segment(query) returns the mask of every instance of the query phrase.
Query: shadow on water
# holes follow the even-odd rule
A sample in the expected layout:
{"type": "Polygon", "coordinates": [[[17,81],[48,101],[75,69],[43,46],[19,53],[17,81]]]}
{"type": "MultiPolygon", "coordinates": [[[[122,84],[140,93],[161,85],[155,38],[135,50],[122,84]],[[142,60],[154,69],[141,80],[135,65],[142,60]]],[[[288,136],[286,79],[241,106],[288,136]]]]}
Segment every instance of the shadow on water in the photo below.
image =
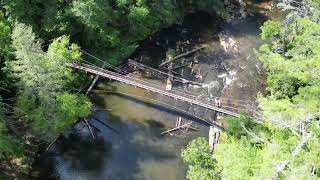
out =
{"type": "Polygon", "coordinates": [[[95,174],[103,170],[103,166],[108,160],[112,155],[112,145],[110,142],[104,141],[101,137],[94,140],[86,135],[86,131],[84,131],[85,125],[83,125],[81,130],[77,129],[78,133],[72,133],[68,138],[61,136],[53,146],[48,151],[43,154],[39,160],[35,165],[38,172],[32,172],[33,174],[40,173],[40,177],[37,179],[43,179],[43,177],[47,177],[47,179],[66,179],[72,175],[75,171],[86,172],[86,174],[95,174]],[[46,171],[49,165],[55,172],[50,172],[46,171]],[[51,164],[55,162],[55,165],[51,164]]]}
{"type": "Polygon", "coordinates": [[[70,168],[75,169],[82,171],[88,171],[94,173],[96,173],[102,170],[103,166],[102,165],[112,156],[111,152],[112,144],[102,140],[104,139],[98,138],[94,141],[91,139],[84,139],[77,135],[73,134],[57,149],[63,156],[64,160],[70,161],[70,168]],[[102,153],[105,156],[101,156],[102,153]],[[101,159],[98,162],[97,159],[101,159]]]}
{"type": "MultiPolygon", "coordinates": [[[[78,126],[77,133],[73,133],[67,138],[60,138],[50,150],[43,154],[39,160],[35,165],[37,172],[32,173],[40,173],[39,179],[65,179],[69,180],[84,179],[96,179],[100,180],[108,179],[121,180],[140,179],[139,173],[141,170],[141,162],[150,159],[153,161],[165,161],[175,158],[176,154],[172,152],[172,149],[168,149],[163,146],[164,139],[160,134],[164,127],[163,124],[151,119],[146,120],[146,123],[133,123],[129,121],[121,123],[112,123],[112,126],[118,130],[119,134],[116,135],[93,119],[89,122],[100,131],[93,132],[98,136],[94,141],[91,137],[86,125],[78,126]]],[[[99,119],[110,122],[108,117],[105,113],[101,112],[96,114],[99,119]]]]}
{"type": "Polygon", "coordinates": [[[112,93],[110,93],[116,95],[119,97],[124,98],[127,100],[132,101],[138,104],[142,104],[149,107],[165,112],[176,116],[181,116],[182,118],[191,120],[203,125],[205,125],[207,126],[211,124],[207,122],[200,118],[194,116],[190,114],[188,114],[182,110],[176,109],[171,108],[164,105],[162,105],[150,102],[147,102],[138,98],[123,94],[120,94],[116,92],[112,93]]]}
{"type": "Polygon", "coordinates": [[[152,119],[146,119],[144,122],[148,124],[150,127],[164,129],[165,127],[165,125],[164,124],[152,119]]]}
{"type": "MultiPolygon", "coordinates": [[[[124,121],[120,123],[113,124],[113,127],[119,131],[119,135],[116,135],[107,130],[102,131],[101,136],[106,140],[112,142],[113,151],[111,160],[109,165],[105,165],[106,167],[104,173],[99,179],[103,177],[108,177],[108,179],[117,179],[121,180],[138,179],[149,179],[144,176],[139,178],[139,172],[141,172],[141,163],[148,160],[157,161],[164,161],[170,160],[176,158],[176,154],[169,148],[164,146],[164,144],[168,143],[164,137],[159,134],[163,129],[164,125],[151,119],[147,119],[146,123],[133,121],[124,121]]],[[[99,129],[104,128],[96,124],[99,129]]],[[[100,118],[104,118],[102,114],[100,114],[100,118]]],[[[105,116],[107,122],[108,121],[107,116],[105,116]]],[[[152,167],[155,169],[158,167],[152,167]]]]}
{"type": "MultiPolygon", "coordinates": [[[[218,40],[218,33],[220,30],[220,24],[222,23],[222,19],[212,14],[200,11],[196,11],[198,12],[191,13],[185,16],[182,24],[175,24],[167,28],[165,28],[160,31],[155,33],[147,39],[139,43],[139,46],[134,54],[130,58],[144,63],[144,64],[154,68],[159,68],[158,66],[162,60],[166,58],[166,52],[170,49],[175,49],[179,43],[180,47],[183,44],[185,48],[190,50],[194,48],[194,45],[208,42],[212,40],[218,40]]],[[[175,53],[177,54],[184,53],[178,51],[175,53]]]]}
{"type": "Polygon", "coordinates": [[[230,23],[226,23],[221,27],[223,27],[223,31],[227,33],[231,33],[236,38],[248,36],[259,36],[260,32],[261,32],[260,29],[261,25],[270,18],[265,15],[260,13],[256,13],[252,16],[248,16],[246,19],[242,20],[235,20],[228,22],[230,23]]]}

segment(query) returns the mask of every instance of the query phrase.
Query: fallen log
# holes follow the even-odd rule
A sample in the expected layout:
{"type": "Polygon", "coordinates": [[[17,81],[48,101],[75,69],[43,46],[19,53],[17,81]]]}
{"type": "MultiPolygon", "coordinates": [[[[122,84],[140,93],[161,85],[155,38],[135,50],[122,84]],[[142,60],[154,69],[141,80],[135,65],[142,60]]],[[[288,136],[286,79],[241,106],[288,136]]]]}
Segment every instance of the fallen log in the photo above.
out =
{"type": "Polygon", "coordinates": [[[183,125],[177,127],[164,131],[161,133],[162,135],[175,131],[180,129],[191,125],[191,122],[190,122],[188,123],[187,123],[183,125]]]}
{"type": "Polygon", "coordinates": [[[312,137],[312,132],[309,133],[305,136],[307,137],[304,137],[291,153],[291,160],[285,160],[277,164],[276,164],[275,168],[276,168],[273,176],[276,177],[278,173],[284,170],[291,161],[293,161],[293,158],[299,154],[302,148],[312,137]]]}
{"type": "MultiPolygon", "coordinates": [[[[161,68],[169,71],[167,72],[170,72],[175,75],[172,76],[174,76],[178,75],[178,73],[168,68],[164,67],[161,68]]],[[[169,76],[169,75],[168,74],[168,76],[169,76]]],[[[182,78],[181,77],[181,79],[182,79],[182,78]]]]}
{"type": "Polygon", "coordinates": [[[58,139],[60,136],[60,135],[54,139],[47,147],[45,151],[48,151],[51,147],[58,139]]]}
{"type": "Polygon", "coordinates": [[[195,127],[194,127],[191,125],[187,127],[187,130],[192,129],[190,130],[196,131],[200,130],[199,129],[195,127]]]}
{"type": "Polygon", "coordinates": [[[112,111],[112,109],[111,108],[105,109],[98,109],[98,108],[95,110],[100,111],[112,111]]]}
{"type": "Polygon", "coordinates": [[[163,62],[158,66],[161,67],[169,63],[181,58],[189,55],[196,52],[197,51],[198,51],[206,47],[199,47],[201,48],[197,48],[190,51],[186,51],[188,52],[175,56],[177,57],[172,58],[169,60],[167,60],[163,62]]]}
{"type": "Polygon", "coordinates": [[[189,65],[187,64],[183,64],[185,65],[176,66],[171,69],[173,70],[178,69],[189,65]]]}

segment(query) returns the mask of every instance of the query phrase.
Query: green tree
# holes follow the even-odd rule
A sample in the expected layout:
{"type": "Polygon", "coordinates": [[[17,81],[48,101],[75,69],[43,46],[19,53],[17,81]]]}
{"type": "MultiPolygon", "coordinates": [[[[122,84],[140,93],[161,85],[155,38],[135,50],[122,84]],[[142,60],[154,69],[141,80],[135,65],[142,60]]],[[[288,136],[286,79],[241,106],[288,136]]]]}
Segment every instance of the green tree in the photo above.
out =
{"type": "MultiPolygon", "coordinates": [[[[282,37],[282,45],[285,47],[283,52],[276,51],[275,46],[279,45],[277,38],[271,38],[279,35],[279,31],[269,31],[270,35],[267,36],[271,43],[264,45],[260,48],[259,58],[265,62],[265,66],[268,72],[268,85],[271,92],[271,96],[261,97],[260,102],[262,108],[266,119],[282,126],[288,125],[295,128],[299,123],[304,122],[309,114],[314,114],[319,112],[318,107],[318,103],[315,102],[319,96],[318,92],[319,86],[319,72],[320,67],[319,62],[320,42],[320,26],[318,22],[314,22],[308,17],[298,18],[293,22],[287,25],[280,33],[280,37],[282,37]]],[[[269,26],[270,22],[264,24],[262,30],[269,26]]],[[[280,26],[285,26],[284,24],[280,26]]]]}
{"type": "Polygon", "coordinates": [[[79,118],[85,118],[90,114],[92,105],[88,98],[86,96],[82,95],[77,95],[64,92],[64,93],[57,96],[57,108],[56,106],[57,112],[57,117],[58,121],[56,121],[54,127],[58,130],[68,127],[72,125],[77,122],[79,118]]]}
{"type": "Polygon", "coordinates": [[[15,20],[31,26],[38,36],[47,41],[63,34],[69,34],[76,43],[98,55],[115,63],[124,58],[132,54],[136,43],[141,40],[146,38],[151,34],[182,19],[186,11],[193,10],[204,10],[208,12],[222,14],[224,8],[222,1],[218,0],[188,1],[173,1],[169,0],[155,1],[139,0],[135,1],[129,0],[91,0],[83,1],[79,0],[67,1],[60,0],[56,1],[36,0],[37,1],[21,0],[3,0],[2,4],[10,22],[14,23],[15,20]]]}
{"type": "Polygon", "coordinates": [[[262,33],[261,34],[262,39],[271,38],[275,38],[273,39],[279,38],[281,34],[283,31],[283,26],[281,22],[274,21],[270,20],[269,20],[264,23],[264,24],[261,28],[262,33]]]}
{"type": "Polygon", "coordinates": [[[215,179],[220,176],[219,175],[219,174],[216,167],[216,161],[213,157],[210,151],[209,145],[205,139],[203,138],[197,138],[189,143],[186,149],[182,151],[182,155],[181,155],[185,162],[189,163],[189,169],[187,174],[187,178],[191,180],[200,180],[198,179],[209,180],[215,179]]]}
{"type": "Polygon", "coordinates": [[[23,24],[16,23],[12,37],[15,50],[16,59],[11,65],[14,73],[19,79],[19,85],[21,88],[17,101],[17,106],[19,110],[15,113],[23,120],[31,123],[32,128],[36,134],[40,134],[44,138],[53,138],[60,132],[74,123],[80,118],[87,116],[90,112],[91,104],[85,97],[70,94],[66,94],[65,89],[69,84],[76,80],[73,70],[67,67],[65,63],[70,63],[76,61],[81,60],[81,54],[79,48],[76,44],[69,44],[69,36],[63,36],[53,41],[48,48],[47,53],[42,50],[41,40],[37,39],[35,35],[32,31],[32,28],[23,24]],[[66,104],[71,107],[66,109],[66,104]]]}
{"type": "Polygon", "coordinates": [[[10,95],[10,91],[13,91],[12,84],[11,85],[12,78],[9,74],[7,69],[6,68],[6,63],[14,58],[11,53],[12,52],[11,43],[11,30],[10,23],[5,19],[3,14],[1,10],[0,12],[0,94],[8,96],[10,95]]]}
{"type": "MultiPolygon", "coordinates": [[[[187,176],[188,179],[262,179],[282,178],[293,179],[307,179],[311,177],[320,177],[318,172],[319,166],[319,151],[315,149],[320,146],[319,133],[319,123],[313,120],[306,128],[308,129],[307,133],[298,134],[289,128],[279,128],[268,123],[260,124],[251,123],[244,126],[243,123],[235,123],[232,125],[228,124],[226,131],[228,133],[223,133],[221,137],[221,143],[216,146],[212,154],[210,152],[208,142],[203,138],[199,138],[190,142],[186,149],[182,152],[182,158],[190,164],[187,176]],[[234,131],[235,128],[244,133],[239,134],[229,133],[234,131]]],[[[229,123],[239,120],[241,122],[246,122],[250,120],[242,117],[242,119],[232,118],[229,123]]]]}

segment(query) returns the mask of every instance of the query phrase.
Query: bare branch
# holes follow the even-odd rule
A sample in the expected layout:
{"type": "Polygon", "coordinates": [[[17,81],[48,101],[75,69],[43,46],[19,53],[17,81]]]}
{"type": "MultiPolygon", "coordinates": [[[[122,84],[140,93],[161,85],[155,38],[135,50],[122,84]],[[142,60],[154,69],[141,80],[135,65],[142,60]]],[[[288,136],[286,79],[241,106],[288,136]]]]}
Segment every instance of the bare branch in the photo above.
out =
{"type": "Polygon", "coordinates": [[[243,123],[241,123],[241,126],[246,132],[247,133],[256,139],[256,140],[264,142],[268,142],[267,139],[259,136],[253,132],[247,129],[243,123]]]}
{"type": "MultiPolygon", "coordinates": [[[[292,159],[299,154],[302,148],[308,141],[312,136],[312,132],[311,132],[307,134],[300,142],[295,148],[292,152],[291,155],[292,153],[292,158],[290,159],[292,159]]],[[[276,174],[274,174],[274,176],[285,169],[285,168],[290,162],[289,160],[285,160],[280,163],[276,164],[276,174]]]]}

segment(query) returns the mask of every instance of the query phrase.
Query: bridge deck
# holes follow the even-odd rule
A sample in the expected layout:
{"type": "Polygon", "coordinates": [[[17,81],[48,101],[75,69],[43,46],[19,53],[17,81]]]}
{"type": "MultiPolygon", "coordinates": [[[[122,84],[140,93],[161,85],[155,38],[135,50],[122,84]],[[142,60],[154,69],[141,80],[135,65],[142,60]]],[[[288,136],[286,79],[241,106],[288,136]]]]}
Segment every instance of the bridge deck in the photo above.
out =
{"type": "Polygon", "coordinates": [[[194,104],[211,110],[236,117],[240,117],[240,113],[228,109],[235,109],[237,108],[227,107],[222,106],[220,107],[216,106],[215,104],[209,101],[203,100],[197,100],[197,96],[192,95],[187,93],[176,90],[171,90],[169,91],[165,90],[165,87],[149,82],[142,80],[126,76],[124,76],[118,73],[107,70],[101,68],[86,64],[81,63],[74,63],[70,64],[67,64],[67,66],[94,74],[98,75],[114,80],[128,84],[134,86],[154,92],[167,96],[180,100],[194,104]]]}

